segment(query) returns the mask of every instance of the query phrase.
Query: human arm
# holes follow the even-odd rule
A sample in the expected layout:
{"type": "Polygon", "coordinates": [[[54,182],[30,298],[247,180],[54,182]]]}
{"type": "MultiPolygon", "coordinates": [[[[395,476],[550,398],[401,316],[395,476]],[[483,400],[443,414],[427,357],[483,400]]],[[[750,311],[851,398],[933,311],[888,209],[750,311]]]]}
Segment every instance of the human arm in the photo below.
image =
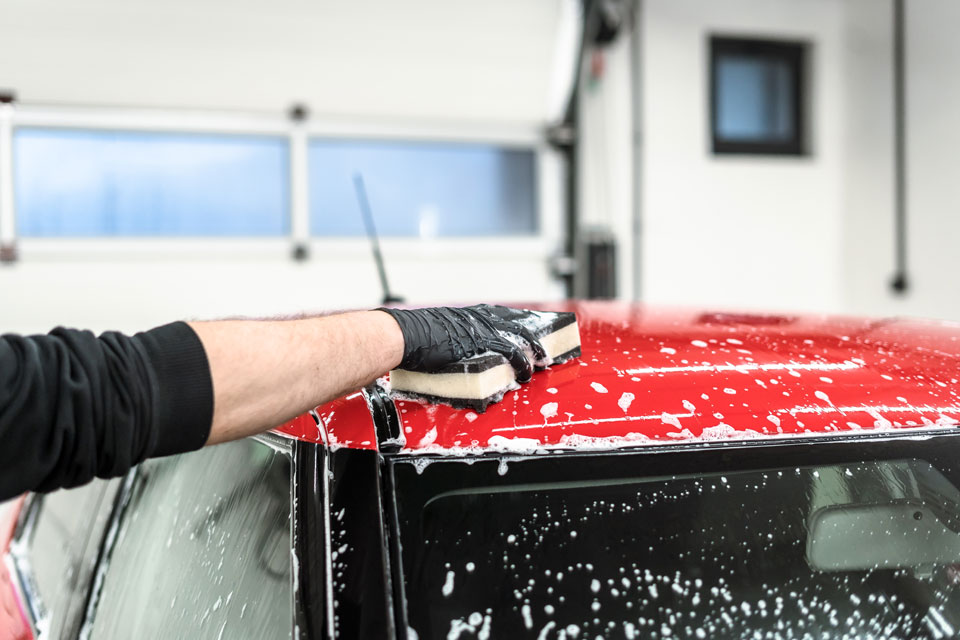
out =
{"type": "Polygon", "coordinates": [[[526,328],[500,316],[518,312],[502,307],[480,305],[466,308],[443,307],[405,310],[388,309],[349,313],[299,320],[275,321],[223,321],[190,323],[203,344],[209,361],[215,398],[213,420],[207,444],[214,444],[251,435],[277,425],[334,398],[364,386],[398,366],[423,371],[437,369],[446,364],[490,350],[502,353],[514,366],[519,381],[528,382],[534,368],[519,344],[528,344],[537,358],[543,356],[543,349],[526,328]]]}
{"type": "Polygon", "coordinates": [[[399,365],[403,354],[404,342],[399,326],[388,314],[378,311],[365,311],[298,320],[266,321],[228,321],[198,322],[190,324],[202,342],[209,361],[215,399],[213,417],[207,444],[214,444],[254,434],[278,425],[333,398],[362,387],[399,365]]]}
{"type": "MultiPolygon", "coordinates": [[[[377,310],[287,321],[243,320],[169,324],[131,337],[112,332],[96,337],[91,332],[59,328],[44,336],[0,336],[0,501],[28,490],[48,490],[79,485],[97,477],[118,476],[148,457],[180,453],[264,431],[331,399],[361,387],[399,365],[423,371],[489,350],[501,352],[516,368],[520,382],[528,380],[532,366],[516,343],[506,338],[512,334],[523,343],[524,328],[497,318],[498,308],[481,306],[463,309],[377,310]]],[[[535,342],[529,345],[535,353],[542,351],[535,342]]]]}
{"type": "Polygon", "coordinates": [[[58,328],[43,336],[0,335],[0,501],[28,490],[46,491],[85,483],[94,477],[110,477],[124,474],[130,467],[150,456],[159,456],[199,448],[205,442],[212,413],[212,390],[203,347],[191,328],[181,321],[132,336],[109,331],[98,337],[88,331],[58,328]]]}
{"type": "Polygon", "coordinates": [[[263,431],[341,394],[361,387],[400,363],[404,341],[398,325],[386,313],[370,311],[288,321],[225,321],[169,324],[132,337],[111,331],[98,337],[88,331],[59,328],[44,336],[0,335],[0,501],[28,490],[44,491],[80,485],[96,477],[117,477],[146,458],[184,452],[263,431]]]}

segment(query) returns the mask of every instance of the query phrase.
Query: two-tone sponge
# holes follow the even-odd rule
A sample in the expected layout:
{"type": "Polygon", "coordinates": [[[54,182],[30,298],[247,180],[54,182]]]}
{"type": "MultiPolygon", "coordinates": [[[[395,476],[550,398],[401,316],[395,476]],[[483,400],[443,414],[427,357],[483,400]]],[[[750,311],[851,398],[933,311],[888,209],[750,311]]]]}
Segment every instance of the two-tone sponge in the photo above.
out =
{"type": "MultiPolygon", "coordinates": [[[[399,396],[447,404],[457,408],[467,408],[483,413],[489,405],[500,400],[507,391],[517,387],[514,370],[503,356],[492,351],[450,364],[437,372],[426,373],[397,369],[390,372],[390,385],[393,393],[399,396]]],[[[544,312],[517,310],[517,321],[524,325],[544,348],[545,358],[536,361],[531,351],[527,350],[527,356],[532,359],[537,370],[565,362],[581,355],[580,337],[575,314],[571,312],[544,312]]]]}

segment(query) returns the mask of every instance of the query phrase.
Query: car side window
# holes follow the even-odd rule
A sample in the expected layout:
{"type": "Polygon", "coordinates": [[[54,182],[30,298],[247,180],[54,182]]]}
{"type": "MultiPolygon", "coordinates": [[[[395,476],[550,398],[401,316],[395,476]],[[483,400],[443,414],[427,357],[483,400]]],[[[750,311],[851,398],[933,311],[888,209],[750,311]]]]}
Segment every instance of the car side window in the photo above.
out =
{"type": "Polygon", "coordinates": [[[110,510],[120,480],[96,480],[76,488],[59,490],[49,494],[36,494],[30,507],[32,524],[21,534],[26,564],[20,567],[25,570],[25,578],[31,581],[31,609],[38,617],[37,623],[47,629],[50,637],[57,637],[62,633],[68,633],[78,625],[96,561],[96,555],[105,522],[110,510]]]}
{"type": "Polygon", "coordinates": [[[148,461],[142,465],[118,530],[112,551],[100,569],[105,571],[102,589],[96,599],[94,613],[85,630],[94,638],[226,638],[253,639],[290,638],[292,629],[291,536],[291,467],[289,454],[250,438],[176,456],[148,461]]]}

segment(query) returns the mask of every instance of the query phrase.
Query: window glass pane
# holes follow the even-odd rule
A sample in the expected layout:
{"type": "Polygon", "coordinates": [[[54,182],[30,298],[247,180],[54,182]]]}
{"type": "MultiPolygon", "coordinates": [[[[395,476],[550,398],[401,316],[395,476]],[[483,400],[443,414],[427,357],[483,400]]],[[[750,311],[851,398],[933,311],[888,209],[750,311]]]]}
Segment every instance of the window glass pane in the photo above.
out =
{"type": "Polygon", "coordinates": [[[450,237],[459,236],[531,235],[537,232],[535,155],[533,151],[488,146],[432,143],[317,140],[310,143],[311,230],[318,236],[357,236],[365,232],[354,183],[354,174],[362,174],[378,232],[382,236],[450,237]]]}
{"type": "Polygon", "coordinates": [[[92,638],[218,638],[263,639],[291,637],[292,624],[290,463],[288,456],[254,440],[243,440],[173,457],[149,461],[142,465],[142,479],[135,487],[109,565],[92,629],[92,638]]]}
{"type": "Polygon", "coordinates": [[[14,136],[15,193],[18,233],[25,237],[171,236],[279,236],[288,230],[288,146],[282,138],[44,129],[18,129],[14,136]]]}
{"type": "Polygon", "coordinates": [[[39,497],[41,502],[28,550],[29,562],[42,604],[57,627],[64,622],[63,618],[72,597],[83,597],[94,558],[84,558],[85,550],[103,501],[113,497],[117,482],[113,483],[112,491],[106,491],[109,482],[105,480],[96,480],[86,485],[72,489],[61,490],[39,497]]]}
{"type": "Polygon", "coordinates": [[[788,61],[774,57],[763,57],[725,54],[718,57],[716,64],[717,117],[716,133],[719,138],[732,141],[757,142],[785,142],[794,138],[796,117],[794,106],[792,67],[788,61]]]}
{"type": "MultiPolygon", "coordinates": [[[[403,518],[410,523],[402,541],[410,623],[422,640],[449,637],[594,638],[766,638],[771,637],[930,638],[953,637],[959,623],[960,586],[956,568],[960,558],[960,490],[939,471],[923,460],[898,460],[689,476],[611,479],[600,482],[559,482],[453,490],[428,500],[420,512],[403,518]]],[[[422,476],[410,471],[398,475],[397,496],[417,492],[420,479],[426,484],[429,466],[422,476]]]]}

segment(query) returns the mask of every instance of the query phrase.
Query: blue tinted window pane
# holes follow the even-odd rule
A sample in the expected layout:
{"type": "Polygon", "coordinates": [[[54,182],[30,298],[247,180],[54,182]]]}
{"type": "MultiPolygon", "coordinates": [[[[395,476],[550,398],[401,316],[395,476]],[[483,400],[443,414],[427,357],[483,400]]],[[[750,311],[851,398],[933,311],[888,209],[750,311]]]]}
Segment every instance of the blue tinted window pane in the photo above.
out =
{"type": "Polygon", "coordinates": [[[717,116],[716,129],[719,138],[725,140],[751,142],[784,142],[793,139],[795,135],[794,93],[790,64],[783,60],[746,56],[726,55],[719,58],[716,64],[717,116]]]}
{"type": "Polygon", "coordinates": [[[354,173],[362,174],[379,234],[385,236],[409,236],[428,237],[529,235],[537,232],[535,156],[533,151],[473,145],[322,140],[311,142],[310,150],[311,229],[314,234],[324,236],[353,236],[365,233],[354,185],[354,173]]]}
{"type": "Polygon", "coordinates": [[[288,148],[285,139],[264,137],[38,129],[17,129],[14,141],[15,191],[18,231],[24,237],[160,236],[274,236],[286,234],[289,227],[288,184],[288,148]]]}

